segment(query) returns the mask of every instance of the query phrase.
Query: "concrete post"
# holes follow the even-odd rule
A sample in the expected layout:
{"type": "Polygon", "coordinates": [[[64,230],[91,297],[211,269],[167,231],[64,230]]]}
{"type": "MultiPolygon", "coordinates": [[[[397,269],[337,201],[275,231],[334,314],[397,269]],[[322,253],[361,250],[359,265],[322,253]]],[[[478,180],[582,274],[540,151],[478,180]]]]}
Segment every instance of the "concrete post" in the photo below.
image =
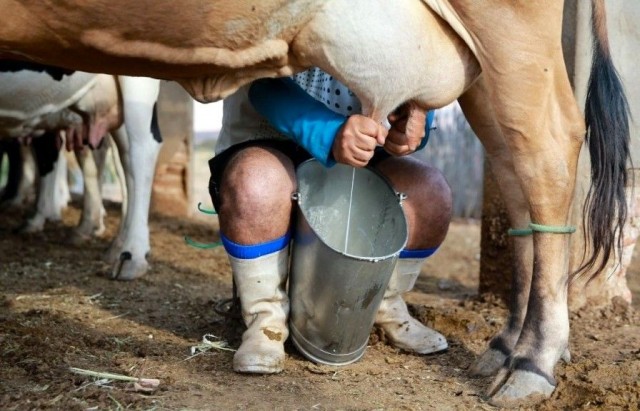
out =
{"type": "Polygon", "coordinates": [[[193,129],[193,100],[180,86],[173,82],[162,82],[158,103],[158,120],[163,139],[163,146],[159,155],[153,187],[151,208],[153,212],[176,216],[187,216],[191,214],[190,207],[193,189],[193,157],[192,153],[193,129]]]}

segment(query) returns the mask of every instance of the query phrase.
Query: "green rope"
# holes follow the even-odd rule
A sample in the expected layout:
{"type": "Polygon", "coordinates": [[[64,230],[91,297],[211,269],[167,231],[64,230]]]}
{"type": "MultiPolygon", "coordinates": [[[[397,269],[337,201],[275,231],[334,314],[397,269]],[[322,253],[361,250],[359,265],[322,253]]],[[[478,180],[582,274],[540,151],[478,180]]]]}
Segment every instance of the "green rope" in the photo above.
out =
{"type": "Polygon", "coordinates": [[[530,228],[525,228],[523,229],[509,229],[508,231],[508,235],[511,236],[528,236],[533,234],[533,230],[530,228]]]}
{"type": "Polygon", "coordinates": [[[544,233],[565,234],[570,234],[576,232],[576,227],[572,226],[550,226],[532,223],[530,223],[529,226],[533,231],[538,232],[544,233]]]}
{"type": "Polygon", "coordinates": [[[203,243],[197,242],[191,239],[187,236],[186,237],[185,235],[184,240],[186,244],[195,248],[204,249],[210,249],[215,248],[223,244],[222,243],[222,242],[207,243],[203,243]]]}
{"type": "MultiPolygon", "coordinates": [[[[203,243],[197,242],[191,239],[185,235],[184,240],[186,244],[195,248],[202,249],[210,249],[215,248],[223,244],[221,242],[217,242],[206,244],[208,243],[203,243]]],[[[205,214],[214,215],[218,213],[215,210],[202,208],[202,204],[200,201],[197,206],[199,211],[205,214]]]]}
{"type": "Polygon", "coordinates": [[[212,215],[216,215],[218,213],[213,209],[206,209],[201,207],[202,203],[200,201],[197,206],[198,210],[203,213],[206,214],[212,215]]]}

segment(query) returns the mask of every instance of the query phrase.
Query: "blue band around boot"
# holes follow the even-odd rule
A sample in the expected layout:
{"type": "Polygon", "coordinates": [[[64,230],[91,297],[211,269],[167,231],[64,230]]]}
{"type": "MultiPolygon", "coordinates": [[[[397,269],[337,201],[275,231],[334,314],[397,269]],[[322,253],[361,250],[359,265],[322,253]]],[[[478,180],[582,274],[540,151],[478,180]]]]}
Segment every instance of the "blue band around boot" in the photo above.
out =
{"type": "Polygon", "coordinates": [[[253,259],[279,251],[288,246],[291,238],[290,232],[287,232],[285,235],[274,240],[256,244],[246,245],[239,244],[232,241],[222,234],[220,236],[225,249],[229,255],[236,258],[247,259],[253,259]]]}
{"type": "Polygon", "coordinates": [[[439,247],[432,247],[432,248],[412,250],[407,249],[403,249],[400,253],[399,258],[404,259],[413,259],[426,258],[432,255],[436,252],[439,247]]]}

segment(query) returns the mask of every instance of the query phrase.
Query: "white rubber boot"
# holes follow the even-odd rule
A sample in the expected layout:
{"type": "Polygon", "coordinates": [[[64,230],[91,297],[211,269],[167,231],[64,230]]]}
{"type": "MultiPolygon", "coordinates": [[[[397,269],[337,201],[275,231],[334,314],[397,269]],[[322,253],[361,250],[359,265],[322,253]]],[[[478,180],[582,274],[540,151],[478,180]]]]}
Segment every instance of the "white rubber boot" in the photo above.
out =
{"type": "Polygon", "coordinates": [[[416,280],[420,273],[421,267],[425,259],[421,258],[418,259],[399,259],[397,263],[376,316],[375,324],[384,330],[386,336],[395,347],[408,351],[423,354],[428,354],[448,349],[448,343],[443,335],[427,327],[410,315],[406,304],[402,298],[402,294],[411,290],[414,286],[416,280]]]}
{"type": "Polygon", "coordinates": [[[281,372],[284,367],[285,354],[284,349],[284,343],[288,336],[287,320],[289,312],[289,300],[284,288],[288,271],[288,246],[284,249],[268,255],[253,259],[240,259],[229,256],[233,274],[241,304],[243,318],[247,328],[242,337],[241,345],[234,355],[233,364],[234,371],[244,373],[257,373],[268,374],[281,372]]]}

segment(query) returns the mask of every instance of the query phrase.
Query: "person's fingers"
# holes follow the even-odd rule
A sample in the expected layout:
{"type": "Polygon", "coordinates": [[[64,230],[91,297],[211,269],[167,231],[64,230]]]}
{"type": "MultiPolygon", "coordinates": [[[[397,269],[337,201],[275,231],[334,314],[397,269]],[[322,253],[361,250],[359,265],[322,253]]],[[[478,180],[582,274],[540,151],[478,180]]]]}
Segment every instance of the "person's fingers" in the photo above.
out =
{"type": "Polygon", "coordinates": [[[390,129],[384,145],[384,149],[391,154],[396,156],[400,156],[404,155],[409,154],[415,151],[415,147],[413,147],[409,144],[409,140],[406,134],[400,132],[394,129],[390,129]]]}
{"type": "Polygon", "coordinates": [[[361,150],[366,151],[373,151],[378,143],[377,139],[369,135],[365,134],[358,134],[353,142],[353,149],[361,150]]]}
{"type": "Polygon", "coordinates": [[[335,160],[339,163],[350,165],[356,167],[362,167],[366,166],[372,155],[367,153],[366,151],[357,151],[359,152],[348,153],[344,153],[340,152],[334,155],[335,160]]]}
{"type": "Polygon", "coordinates": [[[390,141],[396,144],[397,145],[408,145],[408,139],[405,133],[399,131],[394,129],[390,129],[392,130],[389,130],[388,135],[385,141],[390,141]]]}
{"type": "Polygon", "coordinates": [[[394,121],[390,121],[391,127],[391,129],[396,130],[401,133],[405,133],[406,131],[407,124],[408,120],[408,117],[404,116],[404,117],[398,119],[394,121]]]}
{"type": "Polygon", "coordinates": [[[364,134],[370,137],[375,138],[376,138],[379,132],[379,124],[373,120],[366,117],[366,121],[362,121],[359,125],[359,126],[358,130],[360,134],[364,134]]]}
{"type": "Polygon", "coordinates": [[[391,113],[388,115],[387,120],[391,123],[393,123],[401,120],[402,119],[407,117],[408,113],[408,105],[405,103],[398,107],[391,113]]]}
{"type": "Polygon", "coordinates": [[[414,150],[417,149],[425,135],[425,131],[427,119],[427,111],[415,104],[411,104],[409,107],[407,122],[405,128],[405,133],[407,136],[409,146],[414,150]]]}
{"type": "Polygon", "coordinates": [[[387,152],[395,156],[401,156],[409,154],[415,151],[405,144],[397,144],[389,140],[388,139],[383,147],[387,152]]]}
{"type": "Polygon", "coordinates": [[[352,165],[350,166],[361,168],[361,167],[365,167],[368,163],[370,159],[370,158],[365,159],[363,158],[358,157],[354,157],[350,159],[350,160],[347,164],[352,165]]]}
{"type": "Polygon", "coordinates": [[[389,130],[385,127],[380,124],[378,124],[378,132],[376,138],[376,143],[380,145],[384,145],[389,132],[389,130]]]}
{"type": "Polygon", "coordinates": [[[407,123],[406,130],[405,134],[407,143],[413,150],[417,149],[425,135],[425,122],[418,120],[411,121],[411,119],[407,123]]]}

